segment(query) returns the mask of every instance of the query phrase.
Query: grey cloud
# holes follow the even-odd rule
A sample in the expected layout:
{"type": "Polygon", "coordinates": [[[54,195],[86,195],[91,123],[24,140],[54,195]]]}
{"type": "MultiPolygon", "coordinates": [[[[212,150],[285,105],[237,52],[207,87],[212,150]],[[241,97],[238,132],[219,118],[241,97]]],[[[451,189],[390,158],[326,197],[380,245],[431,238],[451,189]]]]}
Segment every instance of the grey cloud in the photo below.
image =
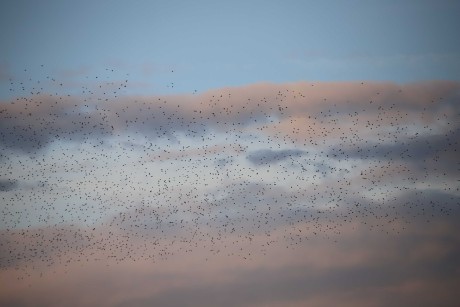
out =
{"type": "Polygon", "coordinates": [[[231,164],[234,160],[234,159],[230,157],[225,157],[227,158],[223,158],[216,160],[215,164],[218,168],[222,169],[226,167],[227,165],[231,164]]]}
{"type": "Polygon", "coordinates": [[[289,158],[295,158],[303,156],[307,154],[305,151],[296,149],[276,150],[266,149],[255,151],[248,154],[246,157],[251,163],[258,166],[275,163],[285,160],[289,158]]]}
{"type": "MultiPolygon", "coordinates": [[[[167,138],[174,139],[174,134],[180,132],[191,138],[197,138],[212,131],[235,132],[249,125],[259,125],[293,117],[313,117],[320,121],[328,119],[332,115],[344,116],[354,112],[362,116],[371,113],[377,113],[379,107],[385,106],[389,112],[394,105],[400,111],[417,112],[427,108],[435,113],[458,112],[458,100],[460,84],[453,82],[429,82],[403,85],[388,83],[371,83],[363,85],[359,83],[316,83],[299,82],[287,84],[256,84],[243,87],[218,89],[198,95],[151,96],[147,97],[127,96],[98,101],[90,100],[77,96],[47,96],[43,94],[0,103],[0,144],[10,148],[31,152],[42,148],[56,139],[78,141],[89,138],[104,137],[133,132],[139,132],[152,138],[167,138]]],[[[385,120],[389,121],[394,114],[382,112],[382,116],[388,116],[385,120]]],[[[315,131],[310,131],[324,137],[327,131],[315,131]]]]}
{"type": "Polygon", "coordinates": [[[10,103],[4,103],[0,104],[0,144],[6,147],[20,150],[28,153],[32,153],[45,147],[54,140],[59,139],[78,141],[87,138],[107,135],[110,131],[110,126],[101,110],[88,113],[81,110],[82,104],[80,100],[72,97],[49,97],[41,95],[35,97],[18,99],[10,103]]]}
{"type": "Polygon", "coordinates": [[[413,160],[415,161],[430,158],[448,153],[453,153],[452,157],[459,156],[455,153],[460,152],[460,129],[457,129],[449,131],[443,134],[424,136],[423,135],[404,140],[403,139],[391,144],[357,144],[354,146],[337,146],[328,152],[332,157],[339,158],[381,159],[388,160],[413,160]]]}
{"type": "MultiPolygon", "coordinates": [[[[383,162],[387,161],[398,162],[403,162],[408,166],[413,179],[418,178],[421,180],[428,177],[455,178],[459,176],[460,172],[459,163],[460,165],[460,129],[453,127],[453,129],[442,134],[431,135],[427,136],[419,136],[408,139],[402,139],[390,144],[366,143],[368,144],[359,143],[353,146],[348,145],[336,146],[328,151],[328,157],[336,159],[358,159],[383,162]]],[[[388,172],[387,176],[395,176],[394,172],[388,172]]]]}
{"type": "Polygon", "coordinates": [[[18,186],[18,182],[15,180],[8,179],[4,180],[5,179],[0,179],[0,191],[10,191],[16,189],[18,186]]]}
{"type": "Polygon", "coordinates": [[[363,197],[347,197],[344,201],[345,206],[338,209],[336,219],[340,221],[343,217],[355,221],[366,222],[371,227],[397,222],[402,226],[406,226],[413,223],[427,224],[442,220],[451,222],[460,215],[460,196],[439,190],[431,189],[414,189],[412,190],[404,190],[398,194],[397,193],[389,194],[384,198],[377,200],[373,200],[363,197]]]}
{"type": "Polygon", "coordinates": [[[94,235],[89,229],[83,229],[69,226],[65,227],[38,227],[26,229],[16,229],[0,230],[0,265],[0,269],[11,268],[17,268],[30,262],[43,263],[47,262],[52,263],[59,261],[67,253],[71,253],[77,250],[81,251],[88,247],[95,242],[94,235]]]}

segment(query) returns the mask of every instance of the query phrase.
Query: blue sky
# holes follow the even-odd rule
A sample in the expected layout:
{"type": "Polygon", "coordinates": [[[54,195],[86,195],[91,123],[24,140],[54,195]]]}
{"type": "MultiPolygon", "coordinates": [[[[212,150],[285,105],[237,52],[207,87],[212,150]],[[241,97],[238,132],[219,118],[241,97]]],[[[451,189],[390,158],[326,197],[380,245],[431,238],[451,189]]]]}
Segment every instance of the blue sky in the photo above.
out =
{"type": "MultiPolygon", "coordinates": [[[[161,93],[202,91],[223,86],[240,85],[263,81],[280,82],[303,80],[331,81],[348,80],[387,80],[399,82],[440,79],[460,80],[460,39],[458,35],[460,4],[456,1],[331,1],[316,2],[312,1],[90,1],[3,1],[0,14],[2,50],[1,68],[5,75],[20,75],[27,67],[29,76],[48,74],[55,75],[64,71],[75,78],[102,73],[106,68],[115,69],[121,78],[129,72],[131,81],[141,84],[144,93],[161,93]]],[[[7,90],[3,85],[2,94],[7,90]]]]}

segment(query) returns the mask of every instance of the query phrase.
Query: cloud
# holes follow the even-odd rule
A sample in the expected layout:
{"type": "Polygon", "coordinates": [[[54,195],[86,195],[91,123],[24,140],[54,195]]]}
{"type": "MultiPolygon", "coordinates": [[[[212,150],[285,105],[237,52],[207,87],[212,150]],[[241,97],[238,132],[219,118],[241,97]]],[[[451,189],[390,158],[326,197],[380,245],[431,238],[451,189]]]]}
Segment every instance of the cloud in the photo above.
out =
{"type": "MultiPolygon", "coordinates": [[[[206,145],[200,148],[195,148],[188,146],[178,150],[171,150],[167,151],[165,150],[152,153],[148,155],[147,161],[164,161],[168,160],[185,161],[194,159],[197,157],[211,156],[216,155],[220,156],[222,153],[229,154],[238,154],[245,151],[244,147],[238,144],[232,144],[228,145],[216,145],[208,146],[206,145]]],[[[229,162],[228,159],[223,158],[217,163],[224,165],[229,162]]]]}
{"type": "Polygon", "coordinates": [[[294,158],[299,157],[306,155],[306,151],[295,149],[275,150],[265,149],[254,151],[249,153],[246,157],[251,163],[258,166],[263,165],[279,162],[289,158],[294,158]]]}
{"type": "Polygon", "coordinates": [[[457,178],[460,173],[459,169],[451,166],[460,163],[458,152],[460,152],[460,145],[458,141],[460,137],[460,128],[453,125],[452,129],[439,134],[425,135],[417,133],[414,136],[389,143],[381,143],[371,142],[361,143],[351,146],[347,144],[337,145],[328,150],[328,156],[339,161],[347,161],[351,159],[358,159],[380,164],[380,170],[372,169],[369,171],[362,171],[361,177],[371,179],[371,177],[380,182],[395,180],[403,174],[407,174],[405,177],[409,180],[425,181],[429,178],[434,181],[437,178],[457,178]]]}
{"type": "MultiPolygon", "coordinates": [[[[334,235],[331,240],[315,239],[298,242],[295,253],[281,241],[266,247],[264,256],[250,253],[260,238],[255,236],[252,242],[247,242],[242,251],[237,247],[232,247],[232,238],[224,238],[211,247],[193,248],[193,252],[181,251],[169,254],[167,258],[156,262],[140,258],[135,261],[115,261],[105,257],[103,262],[87,261],[96,250],[92,248],[71,253],[62,261],[51,260],[39,271],[30,271],[28,280],[22,283],[4,282],[13,276],[13,270],[1,270],[0,279],[4,286],[0,291],[0,303],[21,306],[59,306],[63,300],[71,300],[74,306],[94,305],[103,306],[150,306],[154,305],[171,306],[264,306],[317,306],[345,304],[349,306],[369,306],[406,305],[429,306],[434,304],[450,306],[456,303],[455,289],[460,283],[458,272],[458,262],[460,237],[455,229],[459,211],[451,220],[441,217],[429,225],[417,221],[408,225],[405,231],[397,235],[389,235],[384,231],[391,230],[391,224],[384,225],[381,231],[370,231],[364,225],[350,224],[341,235],[334,235]],[[221,248],[221,252],[213,255],[208,251],[221,248]],[[52,273],[65,268],[67,273],[52,273]]],[[[136,242],[122,240],[117,243],[136,246],[136,242]]],[[[154,246],[150,245],[143,253],[148,254],[154,246]]]]}
{"type": "MultiPolygon", "coordinates": [[[[409,118],[426,108],[433,110],[425,114],[425,121],[433,120],[431,117],[442,112],[450,112],[447,116],[451,117],[458,113],[458,106],[455,102],[458,96],[460,86],[457,82],[440,81],[400,85],[392,83],[362,83],[357,82],[327,83],[313,83],[303,82],[284,84],[263,83],[240,87],[211,90],[200,95],[190,95],[105,97],[103,92],[100,97],[70,95],[66,96],[37,94],[2,103],[0,111],[0,143],[4,146],[29,152],[42,148],[54,140],[59,139],[77,141],[84,139],[114,136],[121,134],[138,132],[154,139],[168,137],[181,133],[192,139],[197,138],[214,131],[237,134],[247,126],[268,127],[275,121],[283,122],[292,118],[303,118],[319,125],[306,132],[310,137],[315,134],[319,137],[326,136],[339,129],[337,121],[334,126],[328,121],[338,116],[345,120],[344,124],[351,120],[350,116],[357,112],[362,119],[368,114],[380,114],[380,123],[399,122],[393,115],[404,115],[403,111],[410,111],[409,118]],[[379,111],[379,107],[385,108],[379,111]]],[[[291,136],[292,131],[285,136],[291,136]]]]}
{"type": "Polygon", "coordinates": [[[16,180],[6,179],[7,180],[0,179],[0,192],[3,191],[10,191],[16,189],[18,186],[18,184],[16,180]]]}
{"type": "Polygon", "coordinates": [[[221,169],[225,168],[226,166],[231,164],[233,161],[234,160],[230,157],[226,158],[222,158],[216,161],[215,164],[215,165],[221,169]]]}
{"type": "MultiPolygon", "coordinates": [[[[455,130],[451,130],[443,134],[427,135],[429,136],[416,134],[413,138],[396,143],[388,144],[373,143],[362,146],[348,146],[348,148],[336,147],[330,150],[329,153],[336,158],[346,159],[350,158],[369,159],[399,160],[412,161],[418,161],[441,156],[450,158],[455,160],[458,156],[456,153],[460,150],[460,145],[458,141],[460,137],[460,129],[456,128],[455,130]]],[[[455,161],[445,161],[451,163],[455,161]]]]}
{"type": "Polygon", "coordinates": [[[71,301],[76,306],[175,305],[326,306],[347,303],[352,306],[417,305],[453,302],[452,290],[460,283],[457,272],[459,239],[454,227],[459,215],[457,179],[458,125],[460,83],[434,81],[409,84],[366,82],[256,84],[240,87],[216,89],[197,95],[135,96],[33,95],[0,104],[0,172],[6,176],[1,180],[0,283],[8,286],[0,291],[0,304],[21,305],[62,305],[62,301],[71,301]],[[430,289],[441,291],[433,297],[430,289]]]}

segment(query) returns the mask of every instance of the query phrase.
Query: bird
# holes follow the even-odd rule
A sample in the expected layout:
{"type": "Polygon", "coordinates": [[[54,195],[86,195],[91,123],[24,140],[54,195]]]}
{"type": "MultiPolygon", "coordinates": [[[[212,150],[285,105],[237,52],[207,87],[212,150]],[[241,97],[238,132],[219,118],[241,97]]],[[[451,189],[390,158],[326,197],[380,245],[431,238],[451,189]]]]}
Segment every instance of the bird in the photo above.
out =
{"type": "MultiPolygon", "coordinates": [[[[31,262],[50,266],[55,262],[108,261],[117,263],[149,259],[153,262],[164,261],[176,254],[206,251],[206,260],[224,255],[249,262],[266,255],[272,246],[279,245],[294,250],[314,238],[337,241],[348,226],[359,222],[370,231],[401,233],[412,220],[423,219],[427,224],[441,216],[449,216],[455,209],[448,197],[435,198],[420,186],[438,186],[445,191],[458,191],[458,183],[451,180],[459,173],[447,161],[458,164],[459,137],[458,116],[454,102],[458,95],[458,86],[446,90],[447,100],[428,92],[429,103],[414,101],[418,89],[408,85],[382,85],[360,82],[344,85],[302,82],[283,84],[253,84],[239,87],[214,89],[183,95],[174,94],[145,96],[129,94],[130,77],[119,79],[120,73],[111,66],[96,76],[85,76],[85,83],[76,87],[52,75],[35,80],[24,69],[22,77],[8,80],[12,99],[0,104],[0,181],[2,244],[1,268],[23,268],[31,262]]],[[[174,81],[167,85],[174,89],[174,81]]]]}

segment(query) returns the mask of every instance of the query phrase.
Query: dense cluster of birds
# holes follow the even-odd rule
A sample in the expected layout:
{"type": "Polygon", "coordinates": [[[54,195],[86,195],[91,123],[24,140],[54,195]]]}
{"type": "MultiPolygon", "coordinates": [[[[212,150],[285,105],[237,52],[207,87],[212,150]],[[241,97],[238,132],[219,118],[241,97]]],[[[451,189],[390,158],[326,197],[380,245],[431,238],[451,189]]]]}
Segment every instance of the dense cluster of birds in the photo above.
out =
{"type": "Polygon", "coordinates": [[[187,94],[139,96],[124,94],[129,82],[129,75],[114,81],[114,69],[107,69],[103,74],[80,81],[80,86],[68,85],[49,75],[41,80],[10,78],[8,98],[0,102],[0,268],[20,267],[31,262],[41,262],[51,266],[57,261],[75,262],[97,260],[167,259],[171,253],[201,251],[250,259],[262,255],[270,245],[277,244],[290,248],[316,237],[337,239],[344,227],[358,223],[365,224],[371,230],[398,233],[416,218],[428,223],[437,216],[446,216],[458,209],[459,141],[459,85],[440,83],[448,97],[439,97],[437,89],[424,89],[411,85],[354,83],[349,85],[357,95],[348,94],[343,85],[301,82],[293,84],[259,84],[236,88],[227,88],[187,94]],[[419,104],[414,96],[420,91],[424,94],[419,104]],[[329,94],[328,89],[335,89],[339,94],[329,94]]]}

